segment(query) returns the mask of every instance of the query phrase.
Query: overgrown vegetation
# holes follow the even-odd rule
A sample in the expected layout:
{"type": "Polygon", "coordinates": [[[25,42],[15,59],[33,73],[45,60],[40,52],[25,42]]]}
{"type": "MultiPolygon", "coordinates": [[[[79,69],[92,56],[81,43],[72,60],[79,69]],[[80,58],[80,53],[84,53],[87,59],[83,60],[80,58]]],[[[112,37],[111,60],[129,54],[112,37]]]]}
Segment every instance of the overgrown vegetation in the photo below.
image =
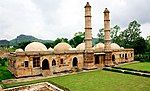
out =
{"type": "Polygon", "coordinates": [[[0,65],[0,84],[1,82],[1,81],[7,79],[14,78],[14,77],[8,70],[8,62],[5,62],[6,65],[4,66],[0,65]]]}
{"type": "Polygon", "coordinates": [[[9,61],[8,60],[6,57],[2,58],[0,56],[0,62],[1,66],[5,66],[5,62],[9,61]]]}

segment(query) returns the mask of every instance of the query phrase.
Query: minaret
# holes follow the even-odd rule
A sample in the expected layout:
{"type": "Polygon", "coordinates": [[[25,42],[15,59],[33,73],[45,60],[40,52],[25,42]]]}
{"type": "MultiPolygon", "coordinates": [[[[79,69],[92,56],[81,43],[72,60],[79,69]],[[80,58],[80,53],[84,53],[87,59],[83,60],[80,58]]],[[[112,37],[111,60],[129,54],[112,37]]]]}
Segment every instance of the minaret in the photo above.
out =
{"type": "Polygon", "coordinates": [[[104,41],[105,47],[104,47],[106,55],[105,56],[105,65],[108,66],[112,66],[113,65],[112,60],[112,55],[111,44],[110,31],[110,24],[109,13],[110,13],[108,9],[106,8],[105,7],[104,14],[104,41]]]}
{"type": "Polygon", "coordinates": [[[92,48],[92,33],[91,18],[91,7],[88,1],[85,7],[84,6],[85,10],[85,46],[84,61],[84,69],[93,69],[94,65],[93,57],[94,55],[92,48]]]}
{"type": "Polygon", "coordinates": [[[88,1],[85,7],[85,51],[88,52],[92,51],[92,33],[91,20],[91,7],[89,3],[88,1]]]}

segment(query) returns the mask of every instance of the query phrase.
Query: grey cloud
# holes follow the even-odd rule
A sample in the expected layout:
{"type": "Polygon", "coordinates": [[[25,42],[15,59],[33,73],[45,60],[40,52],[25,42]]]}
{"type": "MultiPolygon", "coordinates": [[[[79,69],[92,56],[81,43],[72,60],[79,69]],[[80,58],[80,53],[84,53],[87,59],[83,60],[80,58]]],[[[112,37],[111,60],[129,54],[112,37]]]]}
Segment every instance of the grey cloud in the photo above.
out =
{"type": "Polygon", "coordinates": [[[113,14],[112,16],[112,20],[113,24],[119,24],[123,27],[126,27],[129,22],[135,20],[139,21],[140,24],[144,24],[145,23],[150,22],[150,17],[149,19],[150,14],[149,9],[150,11],[150,7],[149,5],[150,1],[146,0],[121,0],[125,2],[125,5],[123,6],[120,5],[118,8],[117,6],[112,9],[113,14]]]}
{"type": "MultiPolygon", "coordinates": [[[[81,0],[0,0],[0,35],[1,33],[0,39],[3,38],[7,38],[11,39],[22,33],[25,34],[32,35],[40,38],[49,39],[56,39],[56,37],[63,37],[72,38],[74,33],[80,31],[84,31],[84,5],[86,4],[86,0],[85,1],[81,0]]],[[[98,29],[103,27],[103,12],[106,7],[110,10],[111,18],[111,24],[113,25],[117,24],[121,26],[122,28],[126,27],[129,23],[131,21],[135,19],[139,21],[142,24],[146,23],[150,23],[150,17],[149,19],[150,13],[149,11],[150,9],[149,5],[150,1],[148,0],[97,0],[88,0],[90,3],[92,7],[92,13],[93,37],[97,37],[96,36],[98,29]]],[[[147,28],[147,26],[150,24],[146,24],[143,26],[147,28]]]]}

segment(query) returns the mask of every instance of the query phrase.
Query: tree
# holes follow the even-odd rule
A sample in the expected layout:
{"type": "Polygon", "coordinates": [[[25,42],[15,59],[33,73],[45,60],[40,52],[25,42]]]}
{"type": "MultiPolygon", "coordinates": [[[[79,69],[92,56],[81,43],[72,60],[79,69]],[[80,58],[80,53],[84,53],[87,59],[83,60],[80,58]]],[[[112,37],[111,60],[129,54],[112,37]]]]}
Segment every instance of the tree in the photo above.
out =
{"type": "Polygon", "coordinates": [[[47,48],[51,48],[49,47],[53,48],[54,47],[54,43],[52,42],[45,42],[43,43],[47,48]]]}
{"type": "MultiPolygon", "coordinates": [[[[111,35],[112,42],[117,43],[121,42],[120,41],[119,36],[119,32],[121,28],[117,25],[115,25],[112,29],[111,27],[110,33],[110,37],[111,35]]],[[[97,35],[98,37],[98,39],[95,44],[100,43],[98,42],[104,43],[104,28],[100,28],[102,29],[99,29],[99,31],[97,35]]]]}
{"type": "Polygon", "coordinates": [[[146,46],[145,56],[146,55],[148,60],[150,61],[150,36],[147,36],[146,40],[146,44],[147,48],[146,46]]]}
{"type": "Polygon", "coordinates": [[[0,56],[0,62],[1,66],[5,66],[5,60],[3,60],[0,56]]]}
{"type": "Polygon", "coordinates": [[[53,43],[53,47],[56,47],[54,46],[61,42],[63,41],[64,42],[69,43],[67,38],[57,38],[53,43]]]}
{"type": "Polygon", "coordinates": [[[146,40],[147,46],[147,50],[150,50],[150,36],[147,36],[146,40]]]}
{"type": "Polygon", "coordinates": [[[83,42],[85,37],[85,32],[79,32],[75,33],[73,38],[69,41],[69,44],[74,48],[79,44],[83,42]]]}
{"type": "Polygon", "coordinates": [[[116,25],[112,28],[111,29],[111,36],[113,44],[114,43],[118,43],[116,44],[120,43],[119,31],[122,29],[117,25],[116,25]]]}
{"type": "Polygon", "coordinates": [[[143,37],[139,37],[133,42],[132,46],[133,44],[133,48],[136,50],[134,50],[135,54],[143,54],[145,52],[146,48],[146,42],[144,38],[143,37]]]}
{"type": "Polygon", "coordinates": [[[9,60],[7,59],[9,58],[5,57],[2,59],[6,62],[9,60]]]}
{"type": "Polygon", "coordinates": [[[118,36],[120,37],[122,42],[125,48],[126,47],[134,47],[132,45],[135,40],[136,42],[136,39],[140,37],[140,32],[141,34],[140,28],[140,24],[135,20],[131,22],[130,22],[128,26],[128,28],[121,32],[122,33],[118,36]]]}
{"type": "Polygon", "coordinates": [[[22,42],[17,45],[16,48],[26,49],[24,48],[30,43],[32,42],[30,41],[25,41],[27,42],[22,42]]]}
{"type": "Polygon", "coordinates": [[[97,35],[98,36],[98,40],[94,43],[96,44],[100,42],[103,43],[104,43],[104,28],[100,28],[102,29],[99,29],[99,31],[97,35]]]}

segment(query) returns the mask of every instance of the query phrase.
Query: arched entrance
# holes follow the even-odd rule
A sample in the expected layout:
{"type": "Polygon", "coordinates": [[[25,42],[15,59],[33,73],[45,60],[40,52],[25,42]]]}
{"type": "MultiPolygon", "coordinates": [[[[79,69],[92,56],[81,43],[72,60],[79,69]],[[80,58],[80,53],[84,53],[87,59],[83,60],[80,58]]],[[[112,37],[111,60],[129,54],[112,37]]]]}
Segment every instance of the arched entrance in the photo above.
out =
{"type": "Polygon", "coordinates": [[[112,57],[112,61],[115,61],[115,55],[113,53],[112,57]]]}
{"type": "Polygon", "coordinates": [[[73,60],[72,65],[74,66],[78,66],[78,61],[76,57],[74,57],[73,60]]]}
{"type": "Polygon", "coordinates": [[[95,57],[95,64],[99,64],[99,56],[97,54],[95,57]]]}
{"type": "Polygon", "coordinates": [[[49,68],[49,63],[47,59],[44,59],[42,63],[42,70],[48,70],[49,68]]]}
{"type": "Polygon", "coordinates": [[[125,59],[127,59],[127,54],[125,54],[125,59]]]}

